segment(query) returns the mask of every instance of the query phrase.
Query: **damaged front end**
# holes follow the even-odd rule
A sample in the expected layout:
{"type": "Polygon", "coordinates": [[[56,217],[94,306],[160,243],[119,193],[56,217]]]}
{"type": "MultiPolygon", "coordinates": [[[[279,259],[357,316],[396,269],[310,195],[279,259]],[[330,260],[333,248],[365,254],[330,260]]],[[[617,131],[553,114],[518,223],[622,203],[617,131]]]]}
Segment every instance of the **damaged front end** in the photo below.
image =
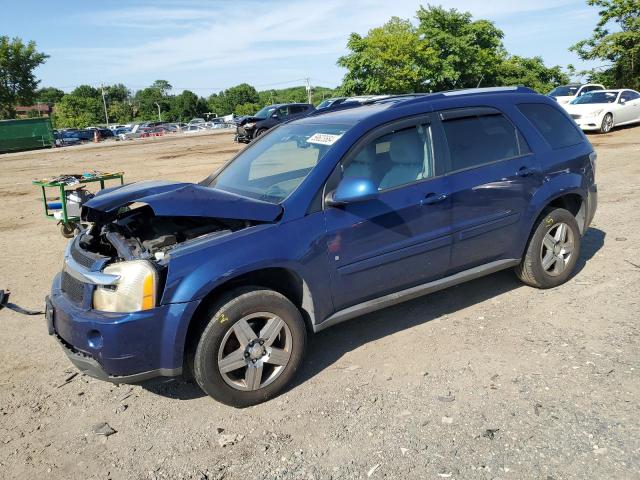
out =
{"type": "Polygon", "coordinates": [[[201,240],[212,239],[267,222],[274,221],[281,213],[280,206],[192,184],[175,184],[164,182],[142,182],[116,189],[94,198],[83,207],[82,220],[90,224],[70,244],[63,273],[62,292],[86,308],[107,312],[132,312],[148,310],[157,306],[163,288],[172,248],[196,239],[201,240]]]}

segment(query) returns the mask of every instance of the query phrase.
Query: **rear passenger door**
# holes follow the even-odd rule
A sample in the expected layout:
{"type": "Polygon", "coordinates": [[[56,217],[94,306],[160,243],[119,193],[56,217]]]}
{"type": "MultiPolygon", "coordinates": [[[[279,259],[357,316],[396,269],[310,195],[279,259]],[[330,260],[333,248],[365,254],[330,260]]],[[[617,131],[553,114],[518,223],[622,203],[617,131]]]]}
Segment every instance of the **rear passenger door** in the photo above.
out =
{"type": "Polygon", "coordinates": [[[454,239],[450,268],[453,273],[501,259],[516,258],[520,233],[520,220],[528,207],[533,194],[542,184],[542,173],[538,162],[523,137],[514,125],[502,112],[493,108],[482,107],[451,110],[439,113],[448,155],[446,168],[450,182],[454,239]]]}

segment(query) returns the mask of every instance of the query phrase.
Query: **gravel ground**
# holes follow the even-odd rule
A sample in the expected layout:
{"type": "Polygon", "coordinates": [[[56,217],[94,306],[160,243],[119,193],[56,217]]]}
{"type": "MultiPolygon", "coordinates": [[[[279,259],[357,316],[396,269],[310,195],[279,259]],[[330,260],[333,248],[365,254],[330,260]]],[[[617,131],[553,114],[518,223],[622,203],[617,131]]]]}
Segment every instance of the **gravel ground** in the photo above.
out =
{"type": "MultiPolygon", "coordinates": [[[[540,291],[521,285],[509,270],[357,319],[314,336],[305,366],[290,391],[265,404],[240,411],[214,402],[193,385],[180,380],[161,380],[135,386],[113,385],[76,374],[56,342],[47,335],[42,317],[25,317],[3,309],[0,319],[0,478],[299,479],[401,478],[500,479],[640,478],[639,337],[640,281],[640,127],[620,129],[606,136],[590,135],[599,155],[597,173],[601,201],[594,223],[584,239],[577,276],[556,290],[540,291]]],[[[25,307],[40,307],[61,261],[65,242],[53,223],[43,218],[31,180],[56,174],[97,169],[105,171],[125,170],[127,181],[158,177],[193,181],[204,177],[238,150],[229,133],[84,146],[0,156],[0,197],[3,213],[0,219],[0,288],[11,288],[13,301],[25,307]]]]}

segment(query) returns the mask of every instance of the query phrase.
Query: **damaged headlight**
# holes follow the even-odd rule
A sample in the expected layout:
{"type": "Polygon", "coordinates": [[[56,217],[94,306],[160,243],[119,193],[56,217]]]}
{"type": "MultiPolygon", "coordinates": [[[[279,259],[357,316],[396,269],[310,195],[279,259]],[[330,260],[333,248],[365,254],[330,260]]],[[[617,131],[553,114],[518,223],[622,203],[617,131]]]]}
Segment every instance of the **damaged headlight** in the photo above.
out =
{"type": "Polygon", "coordinates": [[[154,267],[148,262],[144,260],[134,260],[116,263],[108,266],[102,271],[106,274],[118,275],[120,278],[117,284],[112,286],[97,286],[93,295],[93,309],[111,312],[132,312],[150,309],[156,307],[156,300],[158,281],[158,276],[154,267]]]}
{"type": "Polygon", "coordinates": [[[255,127],[256,123],[254,122],[249,122],[244,125],[245,130],[246,129],[253,129],[255,127]]]}

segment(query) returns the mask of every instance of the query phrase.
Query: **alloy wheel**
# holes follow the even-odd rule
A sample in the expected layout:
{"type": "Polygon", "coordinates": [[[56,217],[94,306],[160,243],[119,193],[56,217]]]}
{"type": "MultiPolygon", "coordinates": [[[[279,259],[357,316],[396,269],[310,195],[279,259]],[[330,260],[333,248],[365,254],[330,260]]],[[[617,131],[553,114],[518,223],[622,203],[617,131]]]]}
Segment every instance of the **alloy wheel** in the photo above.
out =
{"type": "Polygon", "coordinates": [[[558,276],[564,272],[573,254],[574,246],[574,236],[573,232],[566,223],[559,222],[552,226],[545,235],[541,247],[540,258],[542,266],[545,272],[551,276],[558,276]]]}
{"type": "Polygon", "coordinates": [[[224,381],[233,388],[244,391],[257,390],[270,384],[278,378],[283,372],[290,359],[292,348],[292,335],[288,326],[281,318],[274,314],[266,312],[257,312],[243,317],[230,328],[225,335],[219,347],[217,360],[218,368],[224,381]]]}

